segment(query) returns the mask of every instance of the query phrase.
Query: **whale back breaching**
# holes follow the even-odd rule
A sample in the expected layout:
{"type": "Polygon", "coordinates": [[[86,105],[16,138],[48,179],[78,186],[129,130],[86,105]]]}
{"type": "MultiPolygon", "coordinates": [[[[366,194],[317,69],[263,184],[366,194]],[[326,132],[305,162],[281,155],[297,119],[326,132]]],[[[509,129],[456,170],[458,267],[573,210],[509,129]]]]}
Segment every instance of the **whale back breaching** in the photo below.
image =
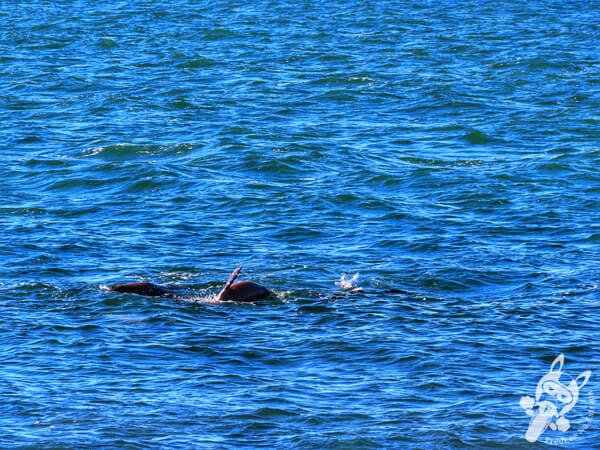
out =
{"type": "MultiPolygon", "coordinates": [[[[220,292],[217,298],[218,301],[249,302],[268,297],[271,292],[266,288],[253,282],[245,281],[233,283],[242,270],[241,266],[234,270],[224,287],[220,292]]],[[[113,285],[107,290],[124,293],[130,293],[147,296],[163,296],[172,297],[174,294],[167,289],[158,285],[147,282],[137,282],[113,285]]]]}

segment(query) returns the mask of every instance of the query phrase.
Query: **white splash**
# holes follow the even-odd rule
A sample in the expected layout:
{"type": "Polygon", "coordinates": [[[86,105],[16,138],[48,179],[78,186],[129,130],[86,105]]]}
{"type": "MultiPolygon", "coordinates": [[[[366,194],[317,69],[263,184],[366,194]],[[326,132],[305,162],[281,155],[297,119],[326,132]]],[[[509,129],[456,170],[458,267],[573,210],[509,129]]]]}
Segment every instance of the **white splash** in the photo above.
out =
{"type": "Polygon", "coordinates": [[[211,293],[207,294],[199,294],[188,296],[183,296],[178,298],[178,300],[186,303],[205,304],[218,304],[223,303],[218,300],[218,293],[211,293]]]}
{"type": "Polygon", "coordinates": [[[351,278],[347,278],[347,275],[344,273],[342,274],[340,279],[338,283],[338,286],[342,289],[353,289],[357,288],[357,284],[359,276],[359,272],[356,272],[351,278]]]}

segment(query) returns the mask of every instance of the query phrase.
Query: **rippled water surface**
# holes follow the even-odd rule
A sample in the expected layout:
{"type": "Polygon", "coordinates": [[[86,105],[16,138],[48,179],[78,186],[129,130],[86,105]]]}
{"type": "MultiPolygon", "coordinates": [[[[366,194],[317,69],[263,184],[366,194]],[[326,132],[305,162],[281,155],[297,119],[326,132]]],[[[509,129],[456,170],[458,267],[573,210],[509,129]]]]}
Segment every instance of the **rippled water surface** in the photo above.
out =
{"type": "Polygon", "coordinates": [[[441,448],[544,448],[562,438],[564,447],[590,449],[600,442],[599,378],[600,136],[599,3],[595,1],[434,2],[188,1],[52,2],[3,2],[0,16],[0,448],[441,448]],[[530,418],[518,403],[523,396],[535,396],[537,383],[561,352],[565,358],[561,381],[565,384],[587,369],[593,372],[567,417],[570,430],[547,430],[534,445],[524,440],[530,418]],[[244,264],[243,277],[270,287],[274,297],[251,304],[218,304],[212,300],[235,266],[244,264]],[[101,289],[114,282],[150,280],[178,292],[176,300],[119,294],[101,289]],[[362,293],[349,293],[338,282],[357,273],[362,293]]]}

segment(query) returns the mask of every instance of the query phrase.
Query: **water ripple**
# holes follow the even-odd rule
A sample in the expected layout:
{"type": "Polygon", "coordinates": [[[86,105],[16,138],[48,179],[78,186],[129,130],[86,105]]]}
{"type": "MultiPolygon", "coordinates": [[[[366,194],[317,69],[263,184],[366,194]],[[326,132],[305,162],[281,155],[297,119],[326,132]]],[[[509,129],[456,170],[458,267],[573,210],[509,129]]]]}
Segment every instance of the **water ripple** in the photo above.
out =
{"type": "MultiPolygon", "coordinates": [[[[536,383],[559,353],[566,355],[564,372],[573,378],[597,361],[599,200],[597,8],[562,2],[516,2],[490,6],[471,1],[450,5],[430,2],[302,3],[280,0],[246,5],[238,1],[160,5],[147,1],[68,5],[35,1],[2,10],[0,38],[0,132],[0,223],[1,393],[0,446],[8,448],[107,447],[158,448],[268,447],[301,448],[522,448],[529,418],[519,407],[520,396],[534,394],[536,383]],[[275,296],[252,304],[219,304],[213,300],[232,269],[243,263],[243,277],[269,286],[275,296]],[[107,284],[140,280],[157,282],[177,291],[176,299],[146,298],[107,291],[107,284]],[[340,276],[356,274],[359,293],[339,288],[340,276]]],[[[575,437],[571,448],[594,448],[600,437],[593,426],[579,434],[598,383],[592,375],[571,415],[570,432],[546,430],[545,438],[575,437]]]]}

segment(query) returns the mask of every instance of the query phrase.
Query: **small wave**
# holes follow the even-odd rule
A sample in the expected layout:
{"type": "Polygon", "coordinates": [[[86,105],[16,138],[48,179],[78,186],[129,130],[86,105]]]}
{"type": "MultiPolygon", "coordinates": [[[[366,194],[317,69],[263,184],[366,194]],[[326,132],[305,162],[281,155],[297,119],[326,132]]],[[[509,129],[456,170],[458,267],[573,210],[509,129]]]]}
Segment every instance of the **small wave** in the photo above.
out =
{"type": "Polygon", "coordinates": [[[310,82],[311,85],[347,85],[352,84],[356,85],[373,83],[374,79],[367,75],[356,75],[354,76],[328,76],[317,79],[310,82]]]}
{"type": "Polygon", "coordinates": [[[492,137],[481,131],[475,130],[463,136],[463,139],[469,143],[474,145],[478,145],[490,143],[494,141],[492,137]]]}
{"type": "Polygon", "coordinates": [[[103,37],[98,41],[97,45],[104,48],[111,48],[118,47],[119,45],[116,41],[112,39],[107,37],[103,37]]]}
{"type": "Polygon", "coordinates": [[[177,65],[178,68],[185,69],[197,69],[210,67],[216,64],[216,62],[209,58],[200,57],[184,62],[177,65]]]}
{"type": "Polygon", "coordinates": [[[220,28],[214,28],[216,29],[209,30],[204,33],[204,39],[210,41],[218,41],[223,40],[234,39],[242,36],[238,33],[231,30],[220,28]]]}
{"type": "Polygon", "coordinates": [[[184,143],[169,145],[139,144],[129,144],[123,143],[113,145],[98,147],[93,147],[83,150],[80,155],[82,157],[95,157],[100,156],[107,159],[121,160],[135,158],[142,158],[150,156],[157,157],[165,157],[175,155],[179,155],[191,152],[194,148],[193,144],[189,143],[184,143]]]}
{"type": "Polygon", "coordinates": [[[190,109],[195,107],[195,105],[184,98],[179,98],[169,103],[169,106],[174,109],[190,109]]]}

